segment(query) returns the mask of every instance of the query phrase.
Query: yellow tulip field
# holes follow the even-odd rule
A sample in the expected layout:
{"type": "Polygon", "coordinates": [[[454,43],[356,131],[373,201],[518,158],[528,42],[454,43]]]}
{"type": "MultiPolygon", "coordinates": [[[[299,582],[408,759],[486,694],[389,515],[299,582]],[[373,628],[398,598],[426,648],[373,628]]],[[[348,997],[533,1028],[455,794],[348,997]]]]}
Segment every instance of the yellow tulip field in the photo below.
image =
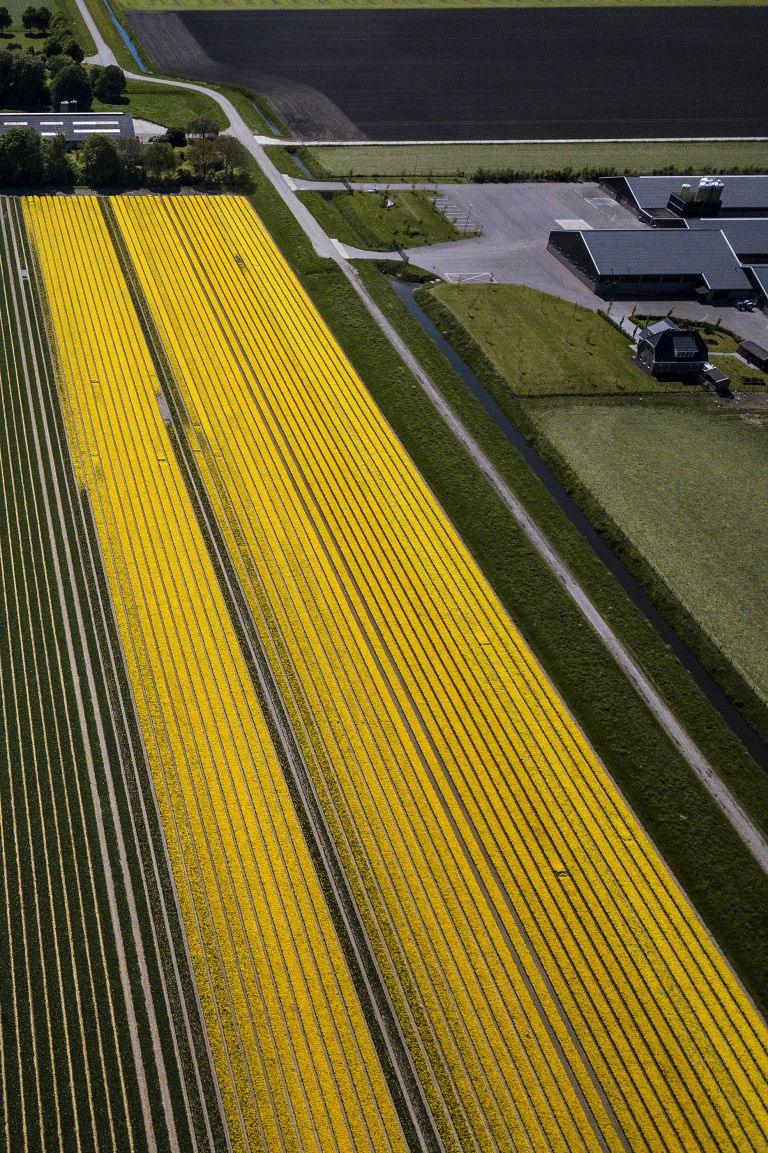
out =
{"type": "Polygon", "coordinates": [[[47,287],[71,448],[79,478],[91,499],[137,707],[151,763],[209,1040],[232,1141],[235,1150],[404,1150],[399,1125],[252,686],[156,402],[160,388],[96,199],[28,200],[25,215],[47,287]]]}
{"type": "Polygon", "coordinates": [[[185,442],[201,494],[277,685],[408,1056],[409,1066],[434,1127],[421,1146],[453,1153],[740,1152],[768,1148],[768,1029],[250,206],[240,196],[116,196],[106,216],[95,196],[26,199],[25,222],[45,286],[60,396],[76,475],[89,497],[165,835],[209,1046],[234,1150],[403,1150],[407,1147],[385,1054],[379,1053],[352,976],[283,769],[171,431],[185,442]],[[153,361],[127,283],[134,284],[162,346],[162,366],[153,361]],[[106,217],[119,229],[121,261],[106,217]]]}

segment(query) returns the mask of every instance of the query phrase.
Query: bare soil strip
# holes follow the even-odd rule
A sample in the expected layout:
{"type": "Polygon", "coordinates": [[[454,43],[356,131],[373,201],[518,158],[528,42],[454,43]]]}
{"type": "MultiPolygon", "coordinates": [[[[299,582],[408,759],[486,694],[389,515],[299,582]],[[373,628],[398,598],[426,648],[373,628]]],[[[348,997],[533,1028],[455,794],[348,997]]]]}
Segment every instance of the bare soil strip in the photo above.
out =
{"type": "Polygon", "coordinates": [[[130,13],[131,24],[153,62],[166,72],[224,82],[235,80],[263,93],[295,135],[309,139],[450,140],[755,136],[768,135],[762,46],[768,41],[768,10],[762,8],[699,9],[694,7],[647,10],[640,6],[626,9],[570,7],[508,10],[257,11],[130,13]],[[345,120],[348,131],[333,130],[345,120]]]}

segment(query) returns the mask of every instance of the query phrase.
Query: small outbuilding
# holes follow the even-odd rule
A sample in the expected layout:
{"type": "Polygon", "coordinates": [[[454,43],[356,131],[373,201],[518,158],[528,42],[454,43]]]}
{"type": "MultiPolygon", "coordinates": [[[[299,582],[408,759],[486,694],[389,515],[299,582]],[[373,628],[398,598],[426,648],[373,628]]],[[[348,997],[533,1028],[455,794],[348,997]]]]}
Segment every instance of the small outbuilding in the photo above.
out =
{"type": "Polygon", "coordinates": [[[722,395],[727,395],[730,390],[730,378],[718,368],[711,363],[707,363],[703,369],[699,376],[699,381],[706,390],[710,391],[714,391],[722,395]]]}
{"type": "Polygon", "coordinates": [[[764,372],[768,372],[768,350],[751,341],[744,341],[738,347],[738,354],[751,365],[764,372]]]}
{"type": "Polygon", "coordinates": [[[686,378],[696,379],[701,373],[708,361],[708,350],[705,342],[697,331],[680,329],[677,324],[668,318],[662,318],[643,330],[638,338],[637,360],[646,371],[657,377],[686,378]]]}

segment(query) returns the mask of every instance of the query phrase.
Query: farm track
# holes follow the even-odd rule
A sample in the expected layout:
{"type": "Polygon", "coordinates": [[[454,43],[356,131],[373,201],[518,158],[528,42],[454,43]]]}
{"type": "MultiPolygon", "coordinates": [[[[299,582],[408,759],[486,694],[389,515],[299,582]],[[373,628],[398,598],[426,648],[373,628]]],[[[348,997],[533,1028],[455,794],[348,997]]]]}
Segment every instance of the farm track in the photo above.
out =
{"type": "Polygon", "coordinates": [[[323,767],[315,782],[447,1147],[710,1149],[758,1147],[768,1131],[766,1031],[691,909],[557,698],[251,212],[239,199],[117,200],[113,206],[192,424],[184,431],[200,457],[200,470],[310,766],[323,767]]]}
{"type": "Polygon", "coordinates": [[[164,1060],[158,1041],[173,1034],[163,1007],[161,965],[145,904],[131,896],[143,866],[124,838],[132,823],[122,790],[125,752],[100,677],[92,672],[102,659],[101,638],[92,615],[86,565],[72,566],[72,556],[80,548],[65,462],[57,436],[55,389],[51,392],[32,276],[14,201],[0,203],[3,353],[1,473],[4,517],[2,583],[4,644],[0,672],[4,705],[0,813],[4,931],[0,957],[0,1095],[3,1101],[2,1147],[9,1149],[71,1149],[176,1150],[187,1135],[183,1109],[177,1113],[180,1078],[172,1051],[164,1060]],[[148,1082],[143,1071],[155,1064],[160,1072],[148,1082]]]}
{"type": "Polygon", "coordinates": [[[69,202],[27,201],[25,212],[45,277],[68,409],[67,428],[79,478],[89,492],[141,724],[146,741],[232,1144],[235,1149],[405,1149],[402,1134],[268,733],[157,404],[158,383],[96,200],[80,197],[69,202]],[[59,264],[65,250],[77,254],[64,273],[59,264]]]}

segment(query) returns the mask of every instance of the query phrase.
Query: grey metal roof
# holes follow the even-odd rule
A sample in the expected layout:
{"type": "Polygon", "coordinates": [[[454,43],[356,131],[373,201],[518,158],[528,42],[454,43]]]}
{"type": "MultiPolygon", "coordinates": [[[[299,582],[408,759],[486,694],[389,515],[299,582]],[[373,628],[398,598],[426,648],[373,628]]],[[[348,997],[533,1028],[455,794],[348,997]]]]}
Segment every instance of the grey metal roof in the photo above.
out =
{"type": "MultiPolygon", "coordinates": [[[[768,213],[768,175],[728,175],[718,177],[724,184],[722,195],[722,214],[727,216],[729,210],[740,211],[752,210],[768,213]]],[[[649,176],[625,177],[626,185],[640,208],[646,211],[665,208],[671,194],[679,192],[683,183],[689,183],[694,189],[703,176],[697,175],[649,176]]]]}
{"type": "Polygon", "coordinates": [[[0,113],[0,134],[13,126],[22,126],[33,127],[42,137],[52,137],[61,133],[70,144],[80,143],[92,135],[103,135],[115,138],[135,135],[131,113],[49,112],[47,113],[0,113]]]}
{"type": "Polygon", "coordinates": [[[768,265],[750,265],[749,271],[753,280],[763,294],[768,300],[768,265]]]}
{"type": "Polygon", "coordinates": [[[676,275],[701,274],[711,290],[749,290],[749,282],[737,259],[722,233],[716,230],[645,230],[632,229],[584,231],[580,234],[600,276],[676,275]]]}
{"type": "Polygon", "coordinates": [[[655,346],[659,339],[663,333],[670,330],[675,331],[679,330],[677,324],[668,317],[664,317],[652,323],[642,330],[641,337],[649,343],[655,346]]]}
{"type": "Polygon", "coordinates": [[[688,332],[681,331],[673,335],[673,345],[676,356],[686,357],[696,355],[699,351],[699,345],[694,336],[688,332]]]}
{"type": "Polygon", "coordinates": [[[737,256],[746,255],[764,254],[768,262],[768,217],[762,218],[743,217],[732,219],[718,217],[716,218],[690,218],[686,221],[688,228],[695,230],[718,230],[723,232],[737,256]]]}

